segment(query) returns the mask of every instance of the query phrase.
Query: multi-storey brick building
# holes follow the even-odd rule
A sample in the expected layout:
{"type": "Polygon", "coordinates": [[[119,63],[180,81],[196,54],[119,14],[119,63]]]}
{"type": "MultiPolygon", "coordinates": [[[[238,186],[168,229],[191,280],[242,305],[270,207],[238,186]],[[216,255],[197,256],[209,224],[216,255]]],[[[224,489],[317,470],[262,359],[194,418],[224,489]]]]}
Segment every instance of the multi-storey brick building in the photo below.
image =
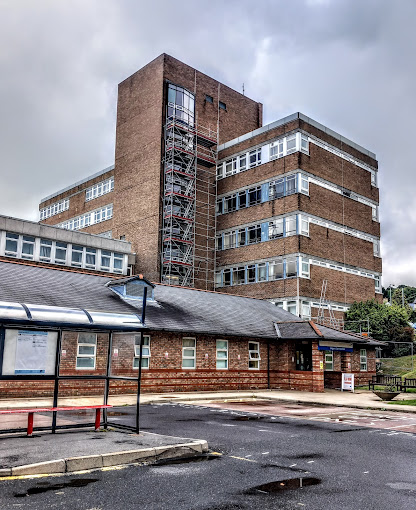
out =
{"type": "Polygon", "coordinates": [[[295,314],[308,317],[317,315],[322,286],[326,282],[326,297],[335,313],[342,314],[353,301],[381,296],[381,264],[379,240],[377,162],[374,154],[298,112],[262,128],[262,105],[167,55],[163,54],[119,85],[115,159],[115,165],[44,199],[40,205],[42,222],[130,241],[137,256],[135,269],[154,281],[269,299],[295,314]]]}

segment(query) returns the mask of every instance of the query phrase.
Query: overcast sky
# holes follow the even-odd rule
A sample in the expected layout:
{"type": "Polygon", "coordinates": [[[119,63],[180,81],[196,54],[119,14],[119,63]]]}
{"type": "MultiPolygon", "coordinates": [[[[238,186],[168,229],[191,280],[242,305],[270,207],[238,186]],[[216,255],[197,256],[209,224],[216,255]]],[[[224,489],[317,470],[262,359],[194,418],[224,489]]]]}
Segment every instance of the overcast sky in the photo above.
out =
{"type": "Polygon", "coordinates": [[[38,202],[47,195],[113,163],[114,153],[117,84],[161,53],[166,52],[241,92],[244,81],[246,95],[264,104],[264,124],[295,112],[300,111],[376,153],[379,161],[380,211],[382,233],[383,285],[404,283],[416,285],[416,224],[413,145],[415,141],[416,71],[415,0],[224,0],[154,1],[132,0],[0,0],[0,214],[38,221],[38,202]]]}

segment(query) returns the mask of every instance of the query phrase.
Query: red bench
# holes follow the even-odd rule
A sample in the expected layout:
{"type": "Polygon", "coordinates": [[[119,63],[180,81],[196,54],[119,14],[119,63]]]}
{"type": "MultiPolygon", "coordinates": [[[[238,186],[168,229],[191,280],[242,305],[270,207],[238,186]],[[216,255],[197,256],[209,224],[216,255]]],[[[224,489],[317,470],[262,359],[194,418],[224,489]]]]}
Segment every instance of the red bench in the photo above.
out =
{"type": "Polygon", "coordinates": [[[0,415],[5,414],[15,414],[28,413],[27,437],[31,437],[33,432],[33,418],[34,413],[65,411],[96,409],[95,426],[95,431],[99,430],[101,421],[101,409],[105,409],[113,407],[110,405],[95,405],[93,406],[78,406],[56,407],[44,408],[22,409],[0,410],[0,415]]]}

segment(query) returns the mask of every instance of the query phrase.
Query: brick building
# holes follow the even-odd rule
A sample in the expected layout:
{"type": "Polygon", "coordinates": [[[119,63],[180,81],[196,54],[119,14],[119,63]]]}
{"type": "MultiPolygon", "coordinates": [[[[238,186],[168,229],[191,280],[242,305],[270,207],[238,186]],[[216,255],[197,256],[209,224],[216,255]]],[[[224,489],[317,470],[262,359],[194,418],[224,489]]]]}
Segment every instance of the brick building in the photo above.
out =
{"type": "MultiPolygon", "coordinates": [[[[59,376],[103,376],[107,371],[108,356],[112,356],[111,375],[123,377],[137,377],[139,365],[138,342],[143,326],[142,392],[157,392],[229,389],[238,390],[276,388],[323,392],[324,386],[341,387],[341,372],[355,373],[356,384],[364,384],[375,372],[375,347],[382,344],[371,339],[325,327],[297,317],[265,300],[159,284],[153,285],[148,294],[145,325],[141,322],[144,285],[151,286],[141,277],[115,277],[107,274],[96,275],[58,267],[35,266],[24,261],[0,261],[0,398],[35,397],[51,397],[54,389],[53,375],[55,368],[54,351],[60,355],[59,376]],[[38,347],[19,349],[30,336],[48,338],[43,359],[38,347]],[[21,373],[31,375],[29,380],[18,380],[21,373]]],[[[60,380],[59,395],[95,395],[104,393],[104,380],[67,380],[60,380]]],[[[136,392],[137,384],[133,381],[111,380],[110,394],[136,392]]]]}
{"type": "Polygon", "coordinates": [[[326,286],[326,309],[341,317],[353,301],[381,297],[380,227],[378,217],[377,161],[375,154],[300,113],[295,114],[262,127],[262,105],[164,53],[119,85],[115,157],[114,165],[42,200],[39,219],[44,223],[130,241],[137,256],[136,269],[152,281],[267,299],[298,316],[317,316],[323,282],[326,286]]]}

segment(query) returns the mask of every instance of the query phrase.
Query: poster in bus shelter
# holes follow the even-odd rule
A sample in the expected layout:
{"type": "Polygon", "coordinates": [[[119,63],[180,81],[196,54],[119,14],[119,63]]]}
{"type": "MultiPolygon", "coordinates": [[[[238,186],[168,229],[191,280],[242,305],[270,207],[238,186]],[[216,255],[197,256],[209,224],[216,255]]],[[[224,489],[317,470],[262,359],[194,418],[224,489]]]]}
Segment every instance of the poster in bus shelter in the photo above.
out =
{"type": "Polygon", "coordinates": [[[16,344],[15,371],[15,375],[45,374],[48,350],[48,333],[44,331],[19,330],[17,335],[16,344]]]}

